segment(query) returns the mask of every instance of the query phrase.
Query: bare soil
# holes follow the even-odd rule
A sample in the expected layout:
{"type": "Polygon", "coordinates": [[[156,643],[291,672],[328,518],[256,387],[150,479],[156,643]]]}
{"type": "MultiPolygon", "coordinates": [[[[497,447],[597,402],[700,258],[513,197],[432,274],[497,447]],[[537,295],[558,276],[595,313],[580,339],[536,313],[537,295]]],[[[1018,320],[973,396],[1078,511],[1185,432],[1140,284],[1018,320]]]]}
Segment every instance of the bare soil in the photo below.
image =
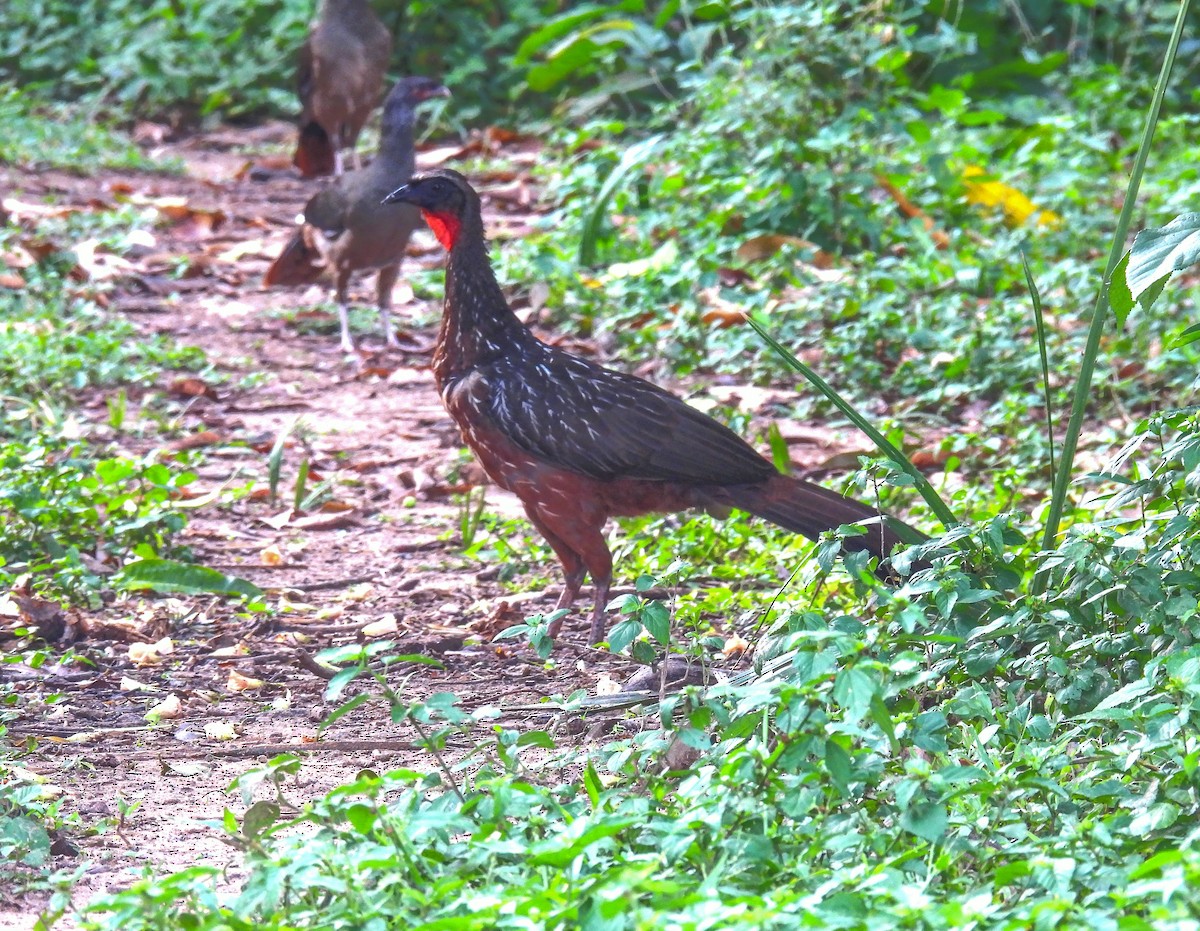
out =
{"type": "MultiPolygon", "coordinates": [[[[316,796],[367,768],[434,767],[407,727],[392,723],[382,703],[370,704],[321,731],[320,722],[336,707],[307,658],[328,646],[381,639],[399,640],[398,652],[420,652],[441,662],[394,673],[390,681],[413,700],[436,691],[453,691],[464,705],[533,703],[545,696],[595,688],[601,675],[624,681],[634,670],[624,659],[581,647],[587,626],[583,610],[569,622],[551,665],[509,641],[487,642],[496,629],[554,605],[559,578],[552,564],[522,576],[518,592],[497,582],[497,567],[466,559],[456,535],[461,510],[451,494],[483,479],[468,463],[426,371],[436,316],[402,281],[395,296],[405,349],[383,353],[373,312],[355,335],[368,350],[356,366],[339,352],[333,315],[312,309],[327,299],[324,287],[295,292],[262,289],[260,276],[292,230],[295,214],[321,182],[303,182],[284,169],[259,182],[244,172],[250,158],[281,148],[293,131],[286,125],[189,138],[163,149],[188,163],[184,176],[106,172],[90,177],[0,169],[0,187],[21,201],[101,206],[125,197],[160,206],[170,197],[185,205],[120,275],[109,294],[112,312],[126,314],[144,334],[161,333],[203,350],[221,377],[207,382],[170,373],[144,398],[133,391],[125,430],[105,435],[107,391],[82,397],[79,414],[101,437],[134,454],[195,444],[204,448],[197,494],[253,484],[257,492],[196,509],[184,536],[197,562],[252,581],[268,592],[274,614],[247,615],[227,599],[188,596],[120,598],[99,611],[65,610],[66,639],[95,665],[51,666],[19,673],[24,712],[10,732],[36,749],[22,763],[61,789],[85,829],[136,805],[115,830],[77,831],[62,839],[55,867],[89,864],[77,888],[77,904],[125,886],[146,866],[168,871],[198,863],[229,864],[228,883],[238,882],[238,856],[207,823],[244,806],[227,788],[234,777],[282,752],[301,753],[307,760],[295,797],[316,796]],[[303,458],[335,490],[325,509],[303,515],[288,514],[296,473],[303,458]],[[283,459],[281,497],[273,504],[264,496],[269,448],[296,419],[283,459]],[[131,660],[130,645],[166,637],[174,650],[154,665],[131,660]],[[175,714],[151,725],[145,712],[171,696],[179,700],[175,714]],[[139,406],[151,396],[171,399],[156,421],[139,406]],[[212,725],[233,725],[223,736],[212,725]]],[[[509,169],[481,179],[489,227],[502,238],[527,229],[533,197],[527,182],[509,169]]],[[[45,899],[11,898],[0,889],[0,927],[30,928],[45,899]]],[[[424,232],[415,239],[406,267],[440,265],[442,253],[424,232]]],[[[827,458],[837,440],[812,427],[806,454],[813,460],[827,458]]],[[[518,516],[516,500],[491,487],[488,508],[518,516]]],[[[537,157],[519,144],[504,154],[508,166],[537,157]]],[[[357,302],[371,307],[373,279],[357,284],[357,302]]],[[[424,153],[425,166],[446,153],[424,153]]]]}

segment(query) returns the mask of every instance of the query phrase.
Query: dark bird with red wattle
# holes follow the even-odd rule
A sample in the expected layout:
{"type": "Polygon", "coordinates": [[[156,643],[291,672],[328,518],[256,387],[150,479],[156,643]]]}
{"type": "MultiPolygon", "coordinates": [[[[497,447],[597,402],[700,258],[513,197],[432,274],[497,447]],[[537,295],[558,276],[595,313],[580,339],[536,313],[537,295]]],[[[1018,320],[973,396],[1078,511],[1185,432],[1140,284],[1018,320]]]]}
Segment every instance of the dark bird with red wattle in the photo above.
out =
{"type": "MultiPolygon", "coordinates": [[[[555,552],[567,583],[556,607],[569,608],[589,573],[596,588],[589,642],[602,640],[613,562],[603,531],[608,518],[692,509],[743,510],[812,539],[844,524],[866,523],[865,532],[844,539],[843,546],[884,560],[896,545],[921,539],[921,534],[870,506],[808,481],[784,475],[730,429],[644,379],[605,368],[539,341],[511,310],[492,270],[478,196],[462,175],[449,169],[416,177],[387,196],[384,203],[416,207],[446,250],[445,304],[432,365],[437,390],[464,439],[492,481],[519,497],[531,522],[555,552]]],[[[552,623],[549,634],[557,637],[562,618],[552,623]]]]}

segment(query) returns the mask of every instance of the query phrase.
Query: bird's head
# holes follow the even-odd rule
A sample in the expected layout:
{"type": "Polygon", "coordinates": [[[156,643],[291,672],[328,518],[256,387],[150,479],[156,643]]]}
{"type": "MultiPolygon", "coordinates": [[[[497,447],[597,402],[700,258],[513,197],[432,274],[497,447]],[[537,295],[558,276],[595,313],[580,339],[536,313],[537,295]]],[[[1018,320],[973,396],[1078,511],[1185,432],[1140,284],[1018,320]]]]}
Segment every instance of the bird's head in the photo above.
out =
{"type": "Polygon", "coordinates": [[[465,222],[473,212],[478,213],[478,198],[464,176],[451,169],[441,169],[414,178],[384,198],[383,204],[408,203],[417,207],[440,242],[447,250],[452,249],[465,222]]]}
{"type": "Polygon", "coordinates": [[[449,90],[434,79],[422,76],[410,76],[399,80],[388,94],[384,104],[381,126],[381,135],[385,141],[399,133],[406,133],[410,131],[415,119],[415,110],[420,104],[431,99],[450,96],[449,90]]]}
{"type": "Polygon", "coordinates": [[[451,96],[449,90],[437,80],[424,76],[409,76],[399,80],[389,93],[384,105],[384,113],[402,106],[410,108],[430,99],[451,96]]]}

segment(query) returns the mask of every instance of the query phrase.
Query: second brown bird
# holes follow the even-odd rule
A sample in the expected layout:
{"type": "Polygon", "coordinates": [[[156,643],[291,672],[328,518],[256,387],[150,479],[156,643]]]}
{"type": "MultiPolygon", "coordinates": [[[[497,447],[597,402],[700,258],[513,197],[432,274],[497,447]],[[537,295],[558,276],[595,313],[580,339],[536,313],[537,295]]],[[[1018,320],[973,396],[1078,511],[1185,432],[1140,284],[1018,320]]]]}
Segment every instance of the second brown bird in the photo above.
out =
{"type": "Polygon", "coordinates": [[[397,345],[390,323],[392,292],[411,233],[421,220],[415,208],[384,207],[381,202],[398,180],[412,175],[415,162],[413,139],[416,107],[431,98],[449,96],[449,91],[437,81],[426,77],[407,77],[397,83],[385,102],[379,151],[369,167],[344,174],[307,202],[299,228],[264,275],[264,285],[298,285],[316,282],[328,273],[333,275],[339,318],[341,347],[348,353],[355,349],[348,322],[349,283],[354,272],[377,270],[377,300],[385,342],[390,346],[397,345]]]}

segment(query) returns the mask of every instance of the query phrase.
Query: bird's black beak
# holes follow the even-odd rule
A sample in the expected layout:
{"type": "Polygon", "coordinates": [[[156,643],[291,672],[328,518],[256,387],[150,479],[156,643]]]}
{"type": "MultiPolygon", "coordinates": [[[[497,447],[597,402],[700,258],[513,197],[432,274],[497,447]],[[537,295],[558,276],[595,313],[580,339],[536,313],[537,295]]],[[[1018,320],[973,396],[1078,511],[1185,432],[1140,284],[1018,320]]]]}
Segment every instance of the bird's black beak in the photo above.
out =
{"type": "Polygon", "coordinates": [[[387,194],[380,204],[411,203],[415,202],[411,198],[411,184],[406,184],[387,194]]]}

